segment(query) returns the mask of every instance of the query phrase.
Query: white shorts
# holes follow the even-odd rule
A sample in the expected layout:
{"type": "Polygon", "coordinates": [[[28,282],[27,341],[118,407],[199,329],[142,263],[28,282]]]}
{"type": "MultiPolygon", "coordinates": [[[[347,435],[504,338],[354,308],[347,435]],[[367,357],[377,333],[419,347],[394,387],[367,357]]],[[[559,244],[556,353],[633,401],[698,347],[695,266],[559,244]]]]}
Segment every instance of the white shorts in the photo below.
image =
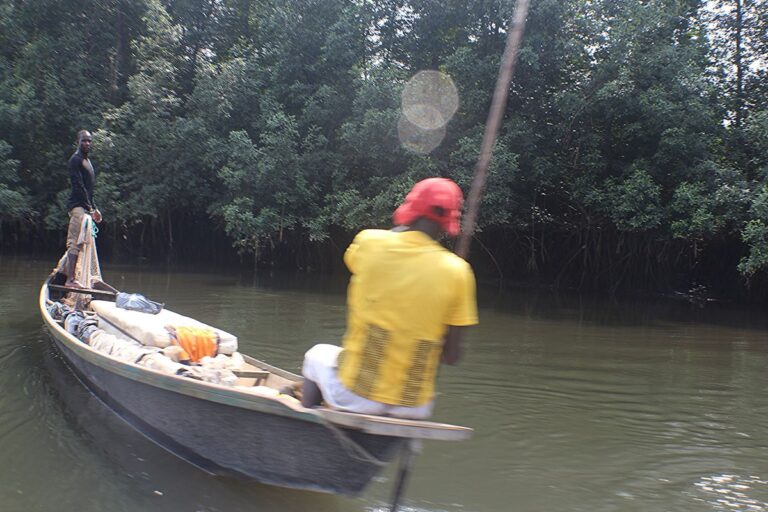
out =
{"type": "Polygon", "coordinates": [[[337,360],[342,348],[334,345],[324,344],[318,344],[306,352],[303,365],[302,372],[305,378],[314,382],[319,388],[326,403],[334,409],[347,412],[415,419],[424,419],[431,416],[434,404],[432,401],[421,406],[411,407],[391,405],[367,399],[354,393],[346,388],[339,379],[337,373],[337,360]]]}

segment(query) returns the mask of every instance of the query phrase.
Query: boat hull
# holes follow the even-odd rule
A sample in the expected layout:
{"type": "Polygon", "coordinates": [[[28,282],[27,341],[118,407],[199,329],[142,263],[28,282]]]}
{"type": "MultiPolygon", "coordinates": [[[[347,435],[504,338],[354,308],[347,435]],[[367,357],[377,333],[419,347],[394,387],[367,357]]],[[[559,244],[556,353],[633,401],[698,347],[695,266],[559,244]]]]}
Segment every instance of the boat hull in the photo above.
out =
{"type": "MultiPolygon", "coordinates": [[[[176,377],[160,386],[150,379],[142,379],[125,371],[117,371],[83,351],[83,347],[55,323],[47,322],[53,340],[70,367],[86,387],[129,424],[167,450],[213,474],[253,479],[266,484],[308,490],[350,495],[358,494],[380,470],[383,463],[393,460],[404,440],[402,438],[370,434],[317,420],[317,416],[281,411],[276,414],[266,408],[242,407],[235,401],[228,403],[226,399],[195,396],[188,390],[182,392],[172,389],[172,383],[185,380],[176,377]]],[[[198,385],[195,381],[181,386],[198,385]]]]}

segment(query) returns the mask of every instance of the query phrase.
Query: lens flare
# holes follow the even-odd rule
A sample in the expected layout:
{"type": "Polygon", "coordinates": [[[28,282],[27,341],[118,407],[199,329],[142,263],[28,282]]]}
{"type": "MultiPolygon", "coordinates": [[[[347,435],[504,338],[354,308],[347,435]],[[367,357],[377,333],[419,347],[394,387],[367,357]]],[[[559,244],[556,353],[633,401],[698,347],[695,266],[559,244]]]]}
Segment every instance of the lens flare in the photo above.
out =
{"type": "Polygon", "coordinates": [[[398,123],[398,132],[402,146],[418,153],[425,154],[430,152],[438,146],[443,141],[446,131],[446,126],[457,110],[459,102],[457,90],[450,76],[438,71],[427,70],[416,73],[406,84],[401,95],[402,105],[402,114],[398,123]]]}
{"type": "Polygon", "coordinates": [[[440,126],[436,129],[432,130],[427,130],[422,128],[411,122],[405,115],[401,115],[398,124],[398,133],[401,144],[409,150],[422,154],[427,154],[440,145],[446,134],[445,125],[440,126]]]}
{"type": "Polygon", "coordinates": [[[402,92],[402,111],[409,121],[420,128],[427,130],[435,130],[446,125],[455,113],[459,103],[457,90],[450,76],[438,71],[427,70],[419,72],[408,81],[402,92]]]}

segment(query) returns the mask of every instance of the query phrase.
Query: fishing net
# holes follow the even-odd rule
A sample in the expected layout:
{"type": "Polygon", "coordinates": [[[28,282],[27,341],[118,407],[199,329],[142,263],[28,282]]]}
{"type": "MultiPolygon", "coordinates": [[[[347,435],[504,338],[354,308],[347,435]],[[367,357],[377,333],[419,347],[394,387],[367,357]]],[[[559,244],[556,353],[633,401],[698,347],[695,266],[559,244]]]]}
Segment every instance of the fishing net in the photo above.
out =
{"type": "MultiPolygon", "coordinates": [[[[102,282],[102,278],[96,244],[96,240],[98,229],[95,223],[90,215],[84,214],[77,243],[80,249],[75,267],[75,274],[74,279],[82,288],[93,288],[96,282],[102,282]]],[[[65,273],[66,269],[66,262],[68,255],[66,250],[55,270],[56,272],[65,273]]],[[[81,294],[74,294],[78,300],[86,298],[81,294]]]]}
{"type": "Polygon", "coordinates": [[[96,238],[98,231],[95,223],[90,215],[85,215],[81,227],[78,243],[82,248],[78,258],[75,274],[75,280],[83,284],[91,289],[96,281],[102,281],[100,266],[96,245],[96,238]]]}

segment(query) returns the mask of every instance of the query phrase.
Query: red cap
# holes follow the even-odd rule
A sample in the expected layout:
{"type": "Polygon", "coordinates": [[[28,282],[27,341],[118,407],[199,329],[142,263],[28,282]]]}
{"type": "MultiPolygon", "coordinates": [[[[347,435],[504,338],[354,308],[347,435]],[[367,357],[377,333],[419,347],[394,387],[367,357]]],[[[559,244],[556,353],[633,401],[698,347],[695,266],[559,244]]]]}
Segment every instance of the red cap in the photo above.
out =
{"type": "Polygon", "coordinates": [[[460,219],[463,200],[463,193],[456,183],[449,179],[433,177],[423,180],[417,183],[407,195],[405,201],[393,214],[393,220],[396,225],[409,225],[417,219],[423,217],[438,222],[443,230],[453,238],[460,233],[460,219]]]}

